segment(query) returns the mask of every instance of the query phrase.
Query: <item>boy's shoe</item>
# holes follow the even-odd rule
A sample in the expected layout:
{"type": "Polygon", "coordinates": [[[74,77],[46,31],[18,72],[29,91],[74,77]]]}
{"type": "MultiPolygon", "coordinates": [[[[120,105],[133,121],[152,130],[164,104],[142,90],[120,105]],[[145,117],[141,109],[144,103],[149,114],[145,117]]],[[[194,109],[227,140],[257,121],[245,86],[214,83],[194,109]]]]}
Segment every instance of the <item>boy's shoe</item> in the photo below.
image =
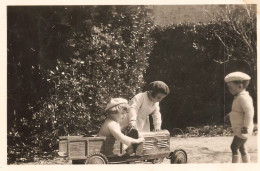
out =
{"type": "Polygon", "coordinates": [[[232,155],[232,163],[239,163],[240,161],[240,156],[238,155],[232,155]]]}
{"type": "Polygon", "coordinates": [[[250,163],[250,159],[249,155],[242,155],[241,158],[242,158],[242,162],[245,163],[250,163]]]}

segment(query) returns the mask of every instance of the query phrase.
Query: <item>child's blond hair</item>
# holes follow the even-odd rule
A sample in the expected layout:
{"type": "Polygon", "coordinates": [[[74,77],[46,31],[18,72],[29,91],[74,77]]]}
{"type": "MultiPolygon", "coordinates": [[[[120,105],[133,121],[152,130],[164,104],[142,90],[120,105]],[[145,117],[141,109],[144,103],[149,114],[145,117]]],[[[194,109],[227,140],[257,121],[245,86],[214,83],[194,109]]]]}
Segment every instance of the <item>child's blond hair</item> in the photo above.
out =
{"type": "Polygon", "coordinates": [[[130,107],[128,104],[124,103],[122,104],[120,104],[111,108],[110,107],[107,111],[106,109],[106,113],[109,117],[109,115],[116,114],[122,112],[128,112],[130,107]]]}

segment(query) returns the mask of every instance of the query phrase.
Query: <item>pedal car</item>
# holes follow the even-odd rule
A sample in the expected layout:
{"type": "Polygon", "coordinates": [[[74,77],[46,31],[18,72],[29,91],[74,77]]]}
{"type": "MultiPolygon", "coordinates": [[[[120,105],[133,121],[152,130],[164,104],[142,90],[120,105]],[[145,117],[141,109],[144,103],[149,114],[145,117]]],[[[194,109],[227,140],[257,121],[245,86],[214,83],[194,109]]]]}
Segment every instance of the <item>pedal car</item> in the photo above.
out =
{"type": "Polygon", "coordinates": [[[172,152],[170,149],[170,133],[166,130],[155,132],[150,132],[140,133],[140,136],[144,137],[145,141],[142,143],[138,144],[133,154],[129,155],[126,154],[125,150],[123,150],[123,144],[113,138],[99,137],[70,136],[63,136],[59,137],[59,155],[63,157],[67,157],[74,164],[106,164],[125,163],[142,162],[149,161],[153,163],[158,163],[162,162],[164,158],[170,159],[172,164],[179,163],[187,163],[187,155],[185,151],[181,149],[178,149],[172,152]]]}

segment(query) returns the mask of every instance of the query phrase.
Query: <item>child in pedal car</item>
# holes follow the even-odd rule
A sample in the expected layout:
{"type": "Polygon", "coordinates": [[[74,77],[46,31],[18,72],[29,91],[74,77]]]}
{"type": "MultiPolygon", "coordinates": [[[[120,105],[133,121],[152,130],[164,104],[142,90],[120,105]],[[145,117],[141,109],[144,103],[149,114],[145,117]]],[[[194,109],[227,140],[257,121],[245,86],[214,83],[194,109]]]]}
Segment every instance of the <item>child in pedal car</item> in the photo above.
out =
{"type": "Polygon", "coordinates": [[[133,150],[132,145],[137,144],[138,144],[144,141],[144,138],[136,137],[138,139],[135,139],[125,135],[121,132],[121,128],[119,122],[123,120],[125,117],[129,109],[128,101],[126,99],[120,98],[114,98],[108,103],[106,108],[105,110],[107,114],[107,118],[102,126],[99,131],[97,135],[97,136],[101,136],[110,137],[112,136],[117,140],[121,142],[125,145],[126,151],[129,154],[133,152],[133,150]]]}

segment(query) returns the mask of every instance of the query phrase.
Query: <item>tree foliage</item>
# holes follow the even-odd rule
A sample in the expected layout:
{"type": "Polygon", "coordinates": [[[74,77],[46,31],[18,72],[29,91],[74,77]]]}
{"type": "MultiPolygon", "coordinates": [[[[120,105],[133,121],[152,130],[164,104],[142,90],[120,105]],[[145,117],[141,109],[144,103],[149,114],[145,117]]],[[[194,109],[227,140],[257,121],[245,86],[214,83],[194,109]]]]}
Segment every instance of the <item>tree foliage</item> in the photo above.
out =
{"type": "Polygon", "coordinates": [[[256,83],[257,71],[257,57],[256,40],[257,42],[256,35],[256,5],[250,4],[252,5],[227,5],[219,9],[217,14],[213,17],[216,18],[212,21],[215,23],[221,23],[223,27],[216,29],[210,29],[214,35],[222,45],[224,49],[224,54],[220,58],[216,58],[215,61],[219,63],[224,63],[228,66],[228,63],[237,62],[243,63],[247,65],[249,74],[253,77],[252,81],[253,81],[254,90],[257,91],[256,83]]]}

